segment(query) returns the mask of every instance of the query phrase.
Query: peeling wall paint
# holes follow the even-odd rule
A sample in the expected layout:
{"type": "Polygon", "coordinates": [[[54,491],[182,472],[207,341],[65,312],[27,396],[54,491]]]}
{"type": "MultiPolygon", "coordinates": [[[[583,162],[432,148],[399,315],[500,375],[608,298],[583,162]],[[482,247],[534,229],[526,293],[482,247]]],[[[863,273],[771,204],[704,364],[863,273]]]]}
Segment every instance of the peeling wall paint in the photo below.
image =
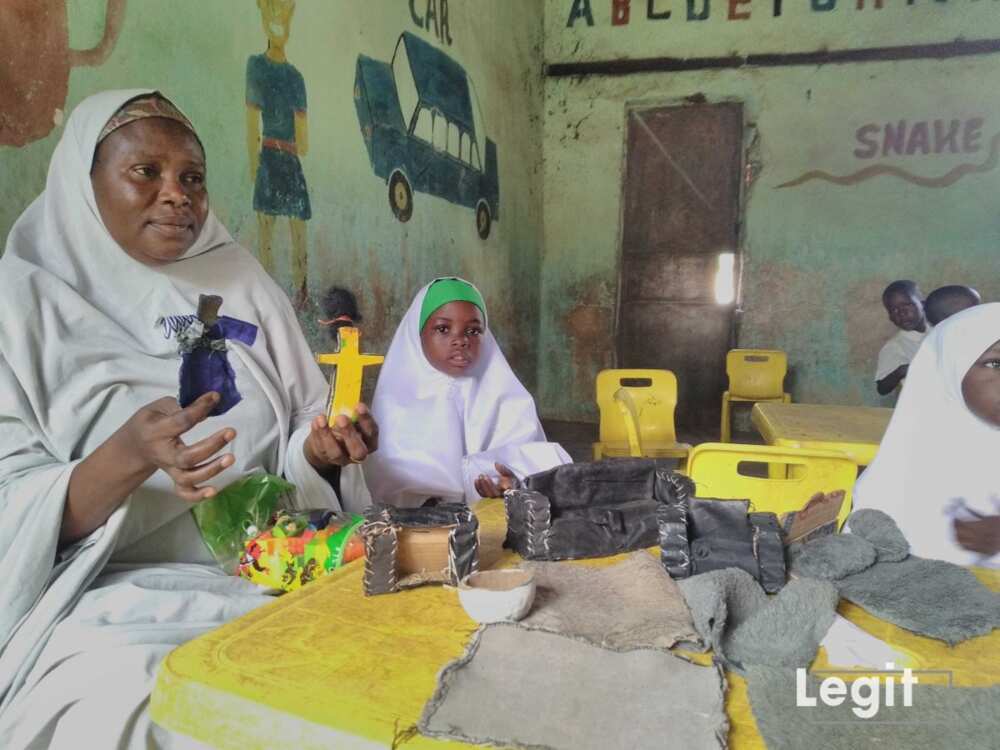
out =
{"type": "MultiPolygon", "coordinates": [[[[541,178],[542,32],[543,8],[536,0],[442,0],[412,4],[395,0],[338,3],[298,0],[287,45],[288,58],[304,76],[308,94],[309,152],[301,159],[313,211],[308,226],[308,282],[313,304],[302,311],[299,319],[315,351],[329,350],[327,333],[316,324],[318,299],[331,283],[355,290],[365,318],[363,349],[383,353],[414,292],[436,275],[463,275],[479,284],[490,307],[491,323],[515,370],[529,388],[535,386],[542,217],[541,178]],[[487,134],[498,144],[502,215],[485,241],[478,237],[474,211],[434,195],[415,192],[413,217],[406,223],[397,222],[388,205],[386,181],[373,174],[353,101],[358,54],[389,61],[402,32],[411,32],[457,61],[474,84],[487,134]],[[432,4],[437,18],[428,20],[432,4]]],[[[260,245],[248,160],[245,99],[247,58],[262,52],[265,44],[257,0],[173,0],[169,3],[152,0],[45,0],[45,6],[65,6],[66,15],[37,13],[29,20],[43,24],[48,17],[69,35],[57,52],[90,49],[100,44],[106,29],[105,7],[125,7],[114,49],[102,66],[72,68],[64,105],[66,113],[87,95],[104,89],[146,86],[160,88],[190,115],[206,146],[212,207],[241,244],[255,253],[260,245]]],[[[43,188],[48,161],[62,130],[60,122],[48,134],[21,148],[0,147],[0,237],[5,238],[15,219],[43,188]]],[[[276,279],[291,295],[294,291],[288,222],[278,221],[274,229],[273,253],[276,279]]]]}
{"type": "MultiPolygon", "coordinates": [[[[790,189],[777,186],[813,168],[841,174],[866,164],[855,155],[858,128],[867,123],[983,117],[982,148],[971,161],[985,160],[991,136],[1000,131],[1000,103],[982,96],[984,82],[1000,78],[1000,56],[829,66],[555,78],[545,82],[544,171],[545,208],[541,306],[540,402],[547,417],[596,421],[592,375],[605,366],[615,345],[611,325],[579,346],[573,315],[584,288],[601,288],[614,298],[619,264],[621,194],[626,106],[678,105],[694,95],[713,102],[735,99],[744,102],[747,137],[740,346],[784,349],[789,355],[788,387],[797,401],[851,404],[888,404],[874,390],[873,375],[877,350],[894,331],[879,301],[882,288],[894,278],[914,278],[926,292],[944,283],[971,283],[989,300],[1000,299],[1000,219],[994,198],[1000,185],[1000,168],[972,173],[946,188],[921,187],[886,174],[847,187],[815,180],[790,189]]],[[[963,153],[922,154],[891,154],[880,161],[920,174],[941,175],[970,157],[963,153]]]]}

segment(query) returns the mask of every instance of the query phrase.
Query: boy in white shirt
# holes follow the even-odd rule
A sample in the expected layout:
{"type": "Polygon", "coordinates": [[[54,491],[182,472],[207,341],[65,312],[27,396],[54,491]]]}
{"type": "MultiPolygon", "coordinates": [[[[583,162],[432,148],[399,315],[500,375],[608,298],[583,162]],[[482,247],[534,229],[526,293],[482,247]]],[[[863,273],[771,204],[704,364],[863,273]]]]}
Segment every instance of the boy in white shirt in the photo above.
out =
{"type": "Polygon", "coordinates": [[[892,323],[900,329],[882,348],[879,354],[875,379],[878,393],[884,396],[892,392],[906,376],[909,364],[931,327],[926,320],[921,294],[915,282],[908,280],[897,280],[888,285],[882,295],[883,304],[892,323]]]}

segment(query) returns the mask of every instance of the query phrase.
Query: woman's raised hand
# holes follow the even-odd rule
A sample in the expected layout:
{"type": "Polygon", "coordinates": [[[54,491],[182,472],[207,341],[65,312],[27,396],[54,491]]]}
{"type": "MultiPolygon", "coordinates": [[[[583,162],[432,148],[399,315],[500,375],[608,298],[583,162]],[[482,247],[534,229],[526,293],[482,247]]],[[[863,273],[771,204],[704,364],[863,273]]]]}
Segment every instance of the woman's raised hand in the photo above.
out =
{"type": "Polygon", "coordinates": [[[353,422],[347,417],[339,414],[331,425],[325,416],[321,415],[314,418],[303,448],[305,457],[314,468],[323,475],[333,467],[343,466],[349,463],[360,463],[371,453],[377,450],[379,431],[377,423],[367,407],[359,403],[356,409],[357,423],[353,422]]]}
{"type": "Polygon", "coordinates": [[[123,426],[115,436],[123,441],[119,444],[150,469],[162,469],[173,479],[178,496],[190,502],[196,502],[215,496],[215,488],[200,486],[233,464],[235,458],[231,453],[215,456],[237,436],[233,428],[224,428],[189,446],[180,437],[205,419],[219,401],[219,394],[211,392],[201,396],[187,407],[182,409],[175,398],[165,397],[140,408],[123,426]]]}

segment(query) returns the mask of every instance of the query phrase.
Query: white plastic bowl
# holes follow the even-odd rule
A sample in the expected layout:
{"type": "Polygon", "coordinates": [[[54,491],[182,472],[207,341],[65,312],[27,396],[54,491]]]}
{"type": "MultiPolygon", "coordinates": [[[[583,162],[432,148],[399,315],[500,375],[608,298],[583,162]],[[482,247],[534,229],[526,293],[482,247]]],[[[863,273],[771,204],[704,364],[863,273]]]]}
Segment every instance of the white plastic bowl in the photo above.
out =
{"type": "Polygon", "coordinates": [[[534,599],[536,586],[533,575],[530,571],[518,569],[503,569],[477,572],[465,577],[458,586],[458,595],[463,608],[471,618],[483,624],[519,620],[527,614],[531,607],[534,599]]]}

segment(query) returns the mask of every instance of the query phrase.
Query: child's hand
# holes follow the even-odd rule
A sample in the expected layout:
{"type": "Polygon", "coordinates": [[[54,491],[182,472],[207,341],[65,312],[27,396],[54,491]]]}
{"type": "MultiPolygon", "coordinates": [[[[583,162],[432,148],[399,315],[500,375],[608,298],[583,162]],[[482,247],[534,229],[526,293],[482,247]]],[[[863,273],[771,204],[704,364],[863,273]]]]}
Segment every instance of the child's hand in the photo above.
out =
{"type": "Polygon", "coordinates": [[[975,520],[961,520],[957,519],[953,522],[957,542],[962,548],[984,555],[993,555],[1000,551],[1000,515],[994,515],[975,520]]]}
{"type": "Polygon", "coordinates": [[[504,492],[509,489],[513,489],[519,485],[519,481],[513,471],[508,467],[499,463],[495,463],[495,467],[500,477],[493,478],[486,475],[482,474],[477,478],[474,484],[476,490],[482,497],[487,498],[502,497],[504,492]]]}

